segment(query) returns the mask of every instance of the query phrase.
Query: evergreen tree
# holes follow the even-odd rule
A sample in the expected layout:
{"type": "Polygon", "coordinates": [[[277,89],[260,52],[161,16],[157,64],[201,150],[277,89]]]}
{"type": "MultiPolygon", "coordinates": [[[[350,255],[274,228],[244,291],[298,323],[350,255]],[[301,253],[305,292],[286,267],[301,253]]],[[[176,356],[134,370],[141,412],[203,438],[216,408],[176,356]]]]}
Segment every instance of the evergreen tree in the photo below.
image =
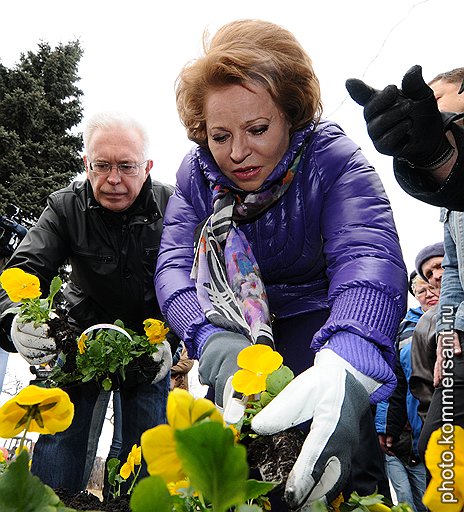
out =
{"type": "Polygon", "coordinates": [[[50,193],[69,184],[83,169],[80,154],[82,147],[82,135],[71,131],[82,120],[81,91],[76,85],[78,78],[78,65],[83,52],[78,40],[64,45],[60,44],[54,50],[45,42],[39,43],[37,53],[30,52],[21,55],[19,63],[11,70],[0,63],[0,214],[4,213],[8,203],[20,207],[19,221],[26,226],[33,226],[46,204],[46,199],[50,193]]]}

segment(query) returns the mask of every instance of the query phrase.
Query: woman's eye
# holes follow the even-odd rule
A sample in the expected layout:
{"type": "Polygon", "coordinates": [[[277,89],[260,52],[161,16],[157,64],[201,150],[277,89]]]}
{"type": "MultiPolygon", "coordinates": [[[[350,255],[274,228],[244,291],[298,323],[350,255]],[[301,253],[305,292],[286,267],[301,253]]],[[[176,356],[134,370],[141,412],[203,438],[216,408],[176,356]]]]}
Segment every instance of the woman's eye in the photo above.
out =
{"type": "Polygon", "coordinates": [[[222,143],[226,141],[228,137],[226,134],[214,134],[216,135],[212,135],[212,137],[213,141],[218,143],[222,143]]]}
{"type": "Polygon", "coordinates": [[[265,133],[268,129],[269,128],[266,124],[266,126],[259,126],[251,128],[250,127],[250,132],[254,135],[261,135],[265,133]]]}

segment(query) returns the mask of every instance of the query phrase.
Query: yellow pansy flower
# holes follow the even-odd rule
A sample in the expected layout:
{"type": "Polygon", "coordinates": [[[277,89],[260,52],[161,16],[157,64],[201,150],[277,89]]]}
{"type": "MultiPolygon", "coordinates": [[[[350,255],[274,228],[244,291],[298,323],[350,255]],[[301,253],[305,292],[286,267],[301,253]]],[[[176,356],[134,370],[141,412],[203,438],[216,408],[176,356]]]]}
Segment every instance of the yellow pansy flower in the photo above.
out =
{"type": "Polygon", "coordinates": [[[462,455],[464,451],[464,428],[454,425],[453,430],[440,428],[433,432],[429,440],[425,454],[426,465],[432,477],[423,496],[423,503],[433,512],[461,512],[464,508],[464,459],[462,455]]]}
{"type": "Polygon", "coordinates": [[[23,389],[14,397],[5,403],[0,409],[0,437],[7,438],[14,437],[24,430],[46,434],[53,434],[67,429],[70,425],[72,421],[74,413],[74,407],[67,393],[58,388],[45,388],[33,385],[30,385],[23,389]]]}
{"type": "Polygon", "coordinates": [[[123,465],[120,470],[120,476],[126,480],[127,480],[131,473],[135,475],[135,466],[141,465],[141,448],[134,444],[128,456],[127,461],[123,465]]]}
{"type": "Polygon", "coordinates": [[[6,462],[5,454],[3,450],[1,448],[0,451],[0,463],[2,463],[6,462]]]}
{"type": "Polygon", "coordinates": [[[149,474],[161,476],[167,482],[175,482],[185,479],[185,474],[180,460],[176,452],[176,448],[174,434],[176,430],[188,428],[196,422],[206,418],[224,424],[222,416],[211,401],[203,398],[195,399],[188,391],[176,388],[168,395],[167,408],[167,416],[168,424],[158,426],[144,432],[141,437],[141,442],[143,454],[146,461],[149,474]]]}
{"type": "Polygon", "coordinates": [[[78,341],[78,350],[80,354],[83,354],[86,350],[86,343],[84,343],[88,340],[88,336],[84,333],[83,333],[79,336],[78,341]]]}
{"type": "Polygon", "coordinates": [[[232,385],[235,390],[246,395],[251,395],[259,393],[266,390],[266,380],[267,376],[279,368],[283,362],[282,356],[267,345],[255,344],[244,349],[238,354],[237,363],[240,368],[234,375],[232,381],[232,385]]]}
{"type": "Polygon", "coordinates": [[[148,339],[151,344],[157,344],[161,343],[166,339],[166,335],[169,331],[169,329],[164,327],[164,323],[158,320],[149,318],[143,322],[145,332],[148,339]]]}
{"type": "Polygon", "coordinates": [[[0,284],[7,294],[11,301],[16,302],[20,302],[25,299],[32,299],[40,297],[41,293],[40,288],[40,280],[35,276],[25,272],[21,269],[17,268],[11,268],[4,271],[0,276],[0,284]]]}

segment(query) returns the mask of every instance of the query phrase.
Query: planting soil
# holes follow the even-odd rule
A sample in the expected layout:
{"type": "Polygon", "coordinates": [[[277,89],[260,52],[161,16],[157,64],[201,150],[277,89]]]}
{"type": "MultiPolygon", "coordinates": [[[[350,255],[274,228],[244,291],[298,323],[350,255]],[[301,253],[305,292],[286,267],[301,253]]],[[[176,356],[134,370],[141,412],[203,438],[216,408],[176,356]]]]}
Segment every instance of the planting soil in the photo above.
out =
{"type": "Polygon", "coordinates": [[[87,491],[83,491],[77,494],[73,494],[64,489],[54,490],[65,506],[81,511],[116,512],[130,512],[129,501],[129,497],[125,495],[103,502],[95,495],[87,491]]]}
{"type": "Polygon", "coordinates": [[[297,428],[293,428],[270,436],[262,436],[255,439],[248,444],[248,461],[250,469],[258,469],[263,481],[277,481],[282,483],[274,489],[277,490],[283,488],[290,472],[299,454],[305,438],[305,434],[297,428]]]}

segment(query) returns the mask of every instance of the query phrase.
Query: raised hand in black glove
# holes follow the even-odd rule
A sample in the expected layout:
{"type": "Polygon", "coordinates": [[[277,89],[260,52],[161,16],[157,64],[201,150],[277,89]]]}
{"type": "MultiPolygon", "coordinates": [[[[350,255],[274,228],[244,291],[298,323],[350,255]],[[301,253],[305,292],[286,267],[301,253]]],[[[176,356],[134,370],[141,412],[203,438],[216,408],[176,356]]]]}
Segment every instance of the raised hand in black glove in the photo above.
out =
{"type": "Polygon", "coordinates": [[[428,169],[437,168],[448,160],[453,150],[444,132],[444,125],[432,90],[423,79],[421,66],[415,65],[407,71],[403,78],[401,91],[394,85],[389,85],[381,91],[374,89],[358,79],[347,79],[346,87],[351,97],[359,104],[364,107],[364,117],[366,121],[368,133],[377,151],[383,154],[406,160],[413,166],[428,169]]]}

